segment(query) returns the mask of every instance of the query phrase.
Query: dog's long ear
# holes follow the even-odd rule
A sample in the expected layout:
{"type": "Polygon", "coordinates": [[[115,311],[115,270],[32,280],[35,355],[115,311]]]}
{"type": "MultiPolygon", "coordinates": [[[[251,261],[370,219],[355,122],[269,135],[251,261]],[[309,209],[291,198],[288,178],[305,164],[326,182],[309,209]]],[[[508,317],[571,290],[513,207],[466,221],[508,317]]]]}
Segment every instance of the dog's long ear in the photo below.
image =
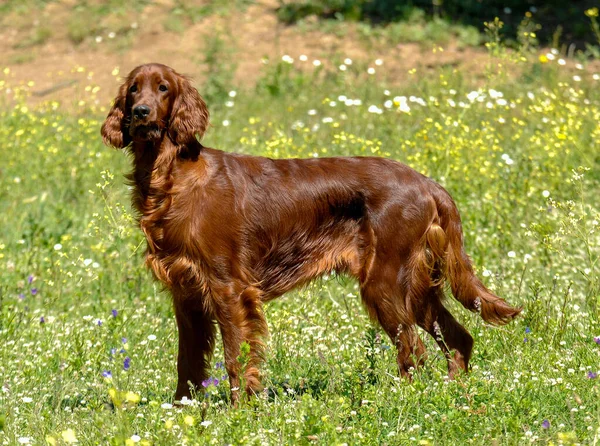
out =
{"type": "Polygon", "coordinates": [[[127,94],[128,84],[126,81],[119,89],[119,91],[101,129],[101,133],[105,144],[117,148],[123,148],[129,145],[131,141],[128,129],[129,120],[127,106],[127,94]]]}
{"type": "Polygon", "coordinates": [[[205,103],[197,91],[191,84],[189,80],[183,76],[179,76],[178,81],[179,90],[173,106],[169,128],[169,134],[173,141],[178,145],[184,145],[194,141],[197,134],[201,139],[209,124],[209,112],[205,103]]]}

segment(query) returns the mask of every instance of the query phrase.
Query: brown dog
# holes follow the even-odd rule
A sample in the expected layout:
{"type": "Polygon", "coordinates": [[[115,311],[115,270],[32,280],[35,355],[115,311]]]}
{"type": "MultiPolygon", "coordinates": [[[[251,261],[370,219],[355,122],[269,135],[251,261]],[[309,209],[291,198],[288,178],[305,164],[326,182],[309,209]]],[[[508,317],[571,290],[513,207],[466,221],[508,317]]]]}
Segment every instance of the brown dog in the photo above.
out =
{"type": "Polygon", "coordinates": [[[190,395],[208,376],[217,325],[221,332],[233,399],[238,399],[239,376],[243,373],[247,393],[260,391],[259,365],[263,354],[267,327],[262,306],[268,301],[323,274],[334,271],[354,277],[359,281],[362,300],[371,319],[378,321],[397,348],[397,364],[403,377],[422,359],[426,351],[414,328],[417,324],[434,337],[448,359],[449,377],[461,369],[467,371],[474,339],[442,305],[444,281],[448,281],[454,296],[465,308],[478,313],[491,324],[504,324],[521,312],[487,290],[473,272],[469,258],[464,252],[459,214],[451,196],[436,183],[404,165],[391,160],[369,157],[276,160],[260,157],[232,154],[204,147],[197,140],[207,129],[209,113],[203,100],[185,77],[165,65],[149,64],[136,67],[123,83],[101,130],[105,143],[118,148],[128,147],[133,156],[133,203],[148,244],[146,262],[155,275],[172,293],[179,332],[178,381],[175,399],[190,395]],[[242,341],[250,345],[249,363],[243,371],[237,361],[242,341]]]}

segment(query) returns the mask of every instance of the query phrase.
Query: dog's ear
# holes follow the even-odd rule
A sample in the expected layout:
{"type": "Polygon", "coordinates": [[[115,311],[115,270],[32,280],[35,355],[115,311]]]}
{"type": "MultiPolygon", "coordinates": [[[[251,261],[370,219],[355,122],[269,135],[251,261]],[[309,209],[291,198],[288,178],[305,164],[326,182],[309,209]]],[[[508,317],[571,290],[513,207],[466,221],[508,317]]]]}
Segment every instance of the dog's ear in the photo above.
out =
{"type": "Polygon", "coordinates": [[[174,102],[171,117],[169,128],[169,134],[174,142],[178,145],[183,145],[195,141],[195,134],[202,138],[209,124],[209,112],[205,103],[197,91],[191,84],[189,80],[183,76],[179,76],[178,81],[178,94],[174,102]]]}
{"type": "Polygon", "coordinates": [[[131,141],[128,129],[129,120],[127,106],[127,100],[128,84],[126,81],[120,88],[112,106],[101,128],[101,133],[105,144],[117,148],[123,148],[129,145],[131,141]]]}

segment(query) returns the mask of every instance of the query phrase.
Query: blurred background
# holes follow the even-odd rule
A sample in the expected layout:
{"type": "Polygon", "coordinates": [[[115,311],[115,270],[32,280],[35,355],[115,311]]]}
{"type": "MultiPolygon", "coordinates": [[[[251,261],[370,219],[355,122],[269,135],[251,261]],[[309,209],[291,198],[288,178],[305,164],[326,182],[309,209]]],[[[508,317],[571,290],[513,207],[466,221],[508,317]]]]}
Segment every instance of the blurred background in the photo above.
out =
{"type": "Polygon", "coordinates": [[[378,58],[386,59],[385,79],[397,83],[405,81],[409,68],[422,68],[433,73],[438,67],[450,66],[461,69],[473,76],[482,76],[482,58],[487,57],[486,44],[501,40],[506,47],[531,50],[540,47],[556,48],[565,55],[587,58],[598,55],[598,32],[584,12],[595,5],[593,1],[437,0],[396,1],[392,0],[217,0],[213,1],[185,0],[78,1],[74,0],[4,0],[0,5],[0,65],[11,70],[11,77],[31,83],[32,100],[47,99],[74,100],[82,86],[94,88],[93,98],[106,102],[114,92],[117,80],[136,65],[151,61],[165,63],[197,79],[207,100],[226,93],[233,85],[254,86],[265,73],[265,65],[286,55],[297,60],[301,55],[306,61],[336,62],[340,57],[371,62],[378,58]]]}

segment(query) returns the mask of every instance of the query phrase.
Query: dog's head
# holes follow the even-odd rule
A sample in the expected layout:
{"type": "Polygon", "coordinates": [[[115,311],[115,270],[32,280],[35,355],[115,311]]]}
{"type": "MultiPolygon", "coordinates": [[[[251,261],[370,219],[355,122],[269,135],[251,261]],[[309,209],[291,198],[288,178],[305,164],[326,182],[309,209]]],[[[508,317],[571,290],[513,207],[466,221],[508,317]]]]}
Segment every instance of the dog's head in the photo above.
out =
{"type": "Polygon", "coordinates": [[[105,143],[116,148],[126,147],[133,142],[155,142],[167,135],[176,145],[181,146],[196,140],[196,135],[202,137],[209,123],[209,113],[205,103],[188,78],[177,73],[171,68],[161,64],[153,63],[139,66],[132,71],[121,86],[101,130],[102,136],[105,143]]]}

